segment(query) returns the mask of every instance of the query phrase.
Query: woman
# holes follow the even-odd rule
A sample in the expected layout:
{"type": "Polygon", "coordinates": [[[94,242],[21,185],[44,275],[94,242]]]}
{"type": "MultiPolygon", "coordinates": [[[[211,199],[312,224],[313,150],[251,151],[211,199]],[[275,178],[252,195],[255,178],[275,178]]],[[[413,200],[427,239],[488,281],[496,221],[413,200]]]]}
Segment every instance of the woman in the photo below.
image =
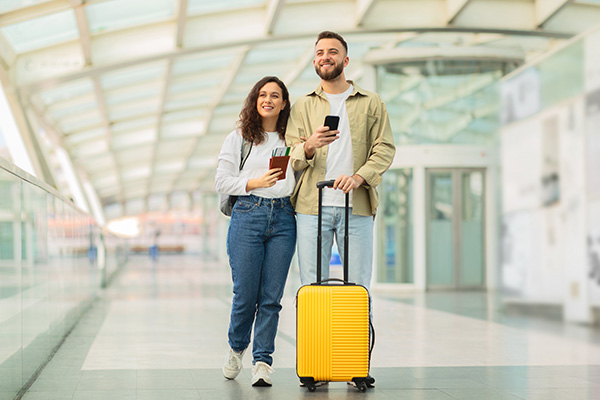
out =
{"type": "Polygon", "coordinates": [[[223,368],[223,374],[228,379],[236,379],[242,367],[242,359],[249,344],[253,323],[254,327],[252,386],[271,386],[272,356],[283,292],[295,246],[296,236],[295,214],[289,199],[295,185],[294,175],[289,165],[284,179],[280,168],[269,169],[269,160],[274,149],[285,146],[285,131],[290,108],[288,91],[282,81],[275,77],[265,77],[255,84],[247,97],[238,122],[238,129],[228,135],[219,154],[215,185],[217,193],[239,196],[233,208],[227,239],[227,249],[232,275],[234,293],[228,334],[230,347],[223,368]],[[244,140],[252,142],[252,149],[240,170],[241,151],[244,140]]]}

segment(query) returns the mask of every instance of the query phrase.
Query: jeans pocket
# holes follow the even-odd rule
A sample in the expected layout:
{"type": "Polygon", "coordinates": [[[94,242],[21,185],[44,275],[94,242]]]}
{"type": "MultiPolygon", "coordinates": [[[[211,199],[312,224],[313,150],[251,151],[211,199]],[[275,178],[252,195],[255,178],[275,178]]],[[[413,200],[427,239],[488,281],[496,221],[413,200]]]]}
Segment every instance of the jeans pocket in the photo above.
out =
{"type": "Polygon", "coordinates": [[[234,207],[233,212],[243,213],[251,211],[257,207],[257,204],[253,202],[244,199],[238,198],[238,199],[234,207]]]}
{"type": "Polygon", "coordinates": [[[286,214],[293,216],[296,214],[294,209],[291,204],[286,204],[283,208],[286,214]]]}

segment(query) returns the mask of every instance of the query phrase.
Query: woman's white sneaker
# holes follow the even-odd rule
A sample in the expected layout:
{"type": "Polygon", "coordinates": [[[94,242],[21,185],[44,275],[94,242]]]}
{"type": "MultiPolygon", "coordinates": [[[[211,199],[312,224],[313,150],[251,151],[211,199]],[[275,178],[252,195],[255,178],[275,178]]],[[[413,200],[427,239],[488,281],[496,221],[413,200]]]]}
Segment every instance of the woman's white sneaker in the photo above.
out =
{"type": "Polygon", "coordinates": [[[272,386],[271,378],[270,376],[274,371],[271,366],[263,362],[258,361],[260,362],[256,362],[253,368],[252,382],[252,386],[272,386]]]}
{"type": "Polygon", "coordinates": [[[245,351],[239,352],[239,353],[230,348],[226,356],[224,365],[222,370],[225,378],[232,380],[236,378],[239,374],[242,368],[242,361],[245,351]]]}

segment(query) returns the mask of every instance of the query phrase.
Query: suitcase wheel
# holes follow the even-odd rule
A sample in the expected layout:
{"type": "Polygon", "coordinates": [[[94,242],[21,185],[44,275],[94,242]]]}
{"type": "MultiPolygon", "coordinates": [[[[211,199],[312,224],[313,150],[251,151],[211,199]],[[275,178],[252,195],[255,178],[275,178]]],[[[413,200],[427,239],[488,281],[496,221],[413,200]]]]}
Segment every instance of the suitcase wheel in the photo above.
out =
{"type": "MultiPolygon", "coordinates": [[[[375,387],[370,385],[369,377],[366,378],[353,378],[352,381],[347,383],[354,386],[361,392],[366,392],[368,387],[375,387]]],[[[374,383],[374,378],[373,381],[374,383]]]]}
{"type": "Polygon", "coordinates": [[[357,387],[360,392],[366,392],[367,390],[367,385],[365,381],[362,381],[357,383],[357,387]]]}
{"type": "Polygon", "coordinates": [[[375,379],[369,375],[368,376],[365,382],[368,388],[374,388],[375,379]]]}
{"type": "Polygon", "coordinates": [[[314,379],[315,378],[300,378],[300,380],[305,387],[311,392],[314,392],[316,389],[316,383],[314,379]]]}

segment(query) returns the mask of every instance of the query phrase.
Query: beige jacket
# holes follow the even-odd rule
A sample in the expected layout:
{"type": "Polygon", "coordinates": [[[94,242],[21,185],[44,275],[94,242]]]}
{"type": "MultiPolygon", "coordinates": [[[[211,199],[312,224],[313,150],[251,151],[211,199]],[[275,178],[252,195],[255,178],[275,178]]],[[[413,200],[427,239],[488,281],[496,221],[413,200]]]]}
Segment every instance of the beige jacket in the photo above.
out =
{"type": "MultiPolygon", "coordinates": [[[[378,195],[375,187],[381,182],[383,173],[391,166],[395,153],[395,146],[386,107],[377,94],[365,91],[349,80],[353,87],[353,92],[346,101],[347,110],[352,141],[354,173],[359,175],[365,179],[365,183],[352,192],[353,214],[365,216],[375,215],[378,204],[378,195]]],[[[310,159],[306,159],[304,144],[300,139],[301,135],[307,138],[319,127],[323,125],[325,117],[330,111],[330,105],[320,85],[317,89],[296,101],[291,110],[286,133],[286,144],[293,147],[291,154],[291,164],[294,170],[304,170],[291,198],[297,213],[316,215],[318,210],[318,193],[315,183],[324,180],[328,146],[317,149],[315,155],[310,159]]]]}

